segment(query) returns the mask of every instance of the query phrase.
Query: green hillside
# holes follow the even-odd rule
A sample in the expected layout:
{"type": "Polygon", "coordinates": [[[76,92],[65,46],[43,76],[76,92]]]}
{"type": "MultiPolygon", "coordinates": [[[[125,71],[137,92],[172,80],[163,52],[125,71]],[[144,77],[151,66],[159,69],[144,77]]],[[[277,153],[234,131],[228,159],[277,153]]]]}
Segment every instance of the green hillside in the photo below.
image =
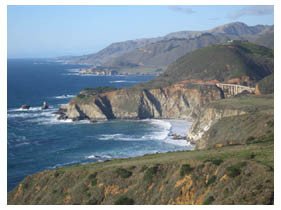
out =
{"type": "Polygon", "coordinates": [[[201,80],[217,80],[220,82],[225,82],[231,79],[240,78],[248,76],[251,84],[255,84],[255,83],[274,72],[274,55],[271,49],[248,42],[240,41],[234,41],[221,44],[216,44],[208,47],[202,48],[187,54],[178,59],[168,67],[166,71],[158,77],[144,84],[136,85],[139,87],[145,87],[143,88],[168,86],[179,81],[194,79],[201,80]]]}
{"type": "Polygon", "coordinates": [[[261,94],[270,94],[274,93],[274,73],[266,77],[258,82],[258,88],[261,94]]]}
{"type": "Polygon", "coordinates": [[[261,35],[255,40],[253,42],[259,45],[261,45],[269,48],[274,49],[274,32],[270,33],[266,33],[261,35]]]}

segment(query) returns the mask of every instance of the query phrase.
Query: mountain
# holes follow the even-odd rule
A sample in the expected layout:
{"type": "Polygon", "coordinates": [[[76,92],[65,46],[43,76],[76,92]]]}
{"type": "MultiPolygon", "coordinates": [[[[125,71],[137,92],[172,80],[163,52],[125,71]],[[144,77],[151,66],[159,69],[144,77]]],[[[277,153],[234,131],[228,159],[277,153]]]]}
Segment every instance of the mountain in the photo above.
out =
{"type": "Polygon", "coordinates": [[[166,66],[187,53],[203,47],[205,47],[216,43],[225,42],[237,37],[221,34],[214,35],[210,33],[203,33],[197,37],[188,39],[182,38],[173,38],[168,40],[164,40],[149,44],[148,44],[143,47],[135,49],[123,54],[108,61],[104,65],[113,67],[127,65],[135,65],[147,67],[161,67],[166,66]]]}
{"type": "Polygon", "coordinates": [[[257,38],[254,41],[253,39],[253,43],[264,46],[269,48],[274,49],[274,32],[268,32],[270,33],[266,33],[261,35],[257,38]]]}
{"type": "Polygon", "coordinates": [[[178,59],[167,67],[166,71],[158,77],[146,83],[136,85],[136,87],[140,86],[146,88],[164,87],[186,80],[199,80],[208,81],[215,80],[218,82],[229,83],[244,84],[253,86],[258,81],[271,74],[274,70],[273,50],[262,46],[256,45],[247,41],[234,41],[226,43],[217,44],[196,50],[196,51],[188,53],[178,59]]]}
{"type": "Polygon", "coordinates": [[[165,36],[161,37],[132,40],[122,42],[114,43],[96,53],[82,56],[73,57],[69,59],[60,58],[58,61],[73,63],[95,65],[103,65],[113,67],[119,67],[121,68],[134,66],[145,67],[162,67],[171,63],[188,52],[216,43],[226,42],[224,41],[239,39],[252,41],[258,39],[259,36],[268,34],[273,32],[274,27],[262,25],[250,26],[240,22],[235,22],[220,26],[210,30],[200,31],[183,31],[171,33],[165,36]]]}

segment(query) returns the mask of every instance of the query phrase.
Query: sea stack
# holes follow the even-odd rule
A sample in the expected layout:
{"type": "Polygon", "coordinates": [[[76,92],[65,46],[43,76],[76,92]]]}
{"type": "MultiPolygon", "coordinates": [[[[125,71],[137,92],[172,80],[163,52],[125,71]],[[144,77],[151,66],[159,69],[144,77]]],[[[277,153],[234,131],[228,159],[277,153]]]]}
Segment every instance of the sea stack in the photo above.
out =
{"type": "Polygon", "coordinates": [[[46,101],[44,101],[42,106],[42,110],[47,109],[48,109],[48,105],[46,101]]]}
{"type": "Polygon", "coordinates": [[[27,110],[31,107],[29,105],[25,104],[21,106],[20,109],[25,109],[27,110]]]}

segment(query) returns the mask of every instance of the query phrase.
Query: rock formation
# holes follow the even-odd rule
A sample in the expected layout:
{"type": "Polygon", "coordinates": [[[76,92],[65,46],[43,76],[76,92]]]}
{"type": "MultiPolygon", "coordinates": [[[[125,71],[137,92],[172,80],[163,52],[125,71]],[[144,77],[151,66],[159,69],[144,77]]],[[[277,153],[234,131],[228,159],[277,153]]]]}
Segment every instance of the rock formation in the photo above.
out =
{"type": "Polygon", "coordinates": [[[48,109],[48,105],[46,101],[44,101],[42,106],[42,110],[47,109],[48,109]]]}
{"type": "Polygon", "coordinates": [[[23,105],[19,108],[21,109],[25,109],[26,110],[30,109],[30,106],[26,104],[23,105]]]}
{"type": "Polygon", "coordinates": [[[70,102],[64,115],[71,119],[90,119],[94,120],[103,119],[134,119],[157,118],[175,118],[192,120],[202,106],[213,100],[224,98],[221,90],[214,85],[204,85],[204,89],[201,85],[192,84],[194,85],[190,85],[175,84],[175,85],[163,88],[135,90],[129,89],[123,89],[100,94],[92,96],[84,95],[78,95],[70,102]]]}

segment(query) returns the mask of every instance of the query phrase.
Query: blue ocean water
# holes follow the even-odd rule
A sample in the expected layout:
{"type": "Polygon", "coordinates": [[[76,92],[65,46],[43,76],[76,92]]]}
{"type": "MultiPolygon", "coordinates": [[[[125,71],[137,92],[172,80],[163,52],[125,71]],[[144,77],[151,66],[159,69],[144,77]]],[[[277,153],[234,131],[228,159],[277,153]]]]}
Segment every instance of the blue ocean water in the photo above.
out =
{"type": "Polygon", "coordinates": [[[147,75],[139,76],[135,75],[125,76],[92,76],[90,75],[82,76],[77,73],[77,69],[82,67],[75,65],[68,65],[35,59],[13,59],[8,61],[8,129],[8,137],[7,141],[8,145],[8,191],[12,190],[15,186],[27,176],[36,172],[63,166],[81,163],[81,164],[98,161],[102,161],[113,158],[123,158],[143,155],[149,153],[163,152],[188,149],[192,148],[184,142],[180,141],[176,142],[168,136],[172,129],[179,133],[188,129],[188,122],[155,120],[131,120],[123,121],[119,120],[105,121],[100,121],[96,123],[90,123],[86,121],[72,122],[68,120],[64,121],[58,121],[53,113],[58,109],[61,104],[66,104],[77,94],[83,89],[88,87],[109,86],[121,87],[133,85],[140,82],[145,82],[155,77],[151,75],[147,75]],[[47,101],[51,109],[41,110],[42,101],[47,101]],[[18,108],[23,104],[27,104],[31,106],[31,110],[22,110],[18,108]]]}

